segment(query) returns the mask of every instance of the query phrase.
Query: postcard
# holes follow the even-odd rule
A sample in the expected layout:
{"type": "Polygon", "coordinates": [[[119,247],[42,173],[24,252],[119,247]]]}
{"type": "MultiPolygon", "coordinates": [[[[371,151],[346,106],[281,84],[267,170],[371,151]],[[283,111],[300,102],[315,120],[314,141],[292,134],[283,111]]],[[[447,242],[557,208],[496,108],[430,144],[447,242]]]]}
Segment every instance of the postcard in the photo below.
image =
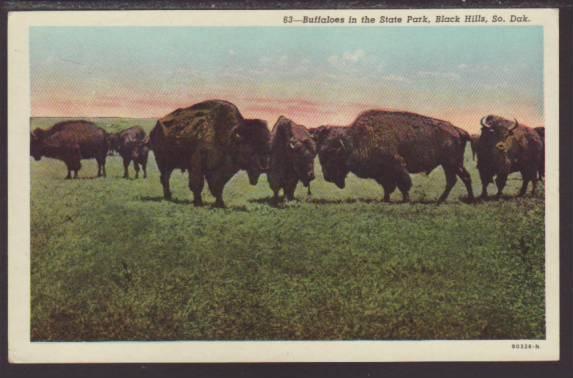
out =
{"type": "Polygon", "coordinates": [[[471,9],[321,10],[101,11],[10,12],[8,27],[8,189],[9,361],[15,363],[210,362],[559,361],[559,11],[552,9],[471,9]]]}

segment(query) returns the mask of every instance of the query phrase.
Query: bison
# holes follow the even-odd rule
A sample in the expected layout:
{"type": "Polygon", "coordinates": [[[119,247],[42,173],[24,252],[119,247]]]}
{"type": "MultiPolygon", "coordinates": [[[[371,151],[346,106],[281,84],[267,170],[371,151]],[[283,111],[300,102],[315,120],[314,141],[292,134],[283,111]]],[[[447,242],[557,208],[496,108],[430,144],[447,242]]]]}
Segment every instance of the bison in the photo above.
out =
{"type": "Polygon", "coordinates": [[[271,153],[270,168],[268,174],[268,179],[270,187],[274,193],[274,203],[278,202],[279,191],[283,188],[285,198],[289,201],[294,199],[294,193],[299,180],[304,186],[308,188],[310,195],[310,183],[314,178],[314,160],[317,153],[316,145],[311,135],[305,126],[297,124],[284,116],[280,116],[272,129],[271,146],[271,153]]]}
{"type": "Polygon", "coordinates": [[[66,164],[68,172],[66,179],[72,178],[72,171],[74,179],[78,177],[78,172],[81,168],[81,159],[96,159],[98,166],[98,170],[97,177],[106,176],[106,171],[105,166],[108,147],[108,135],[104,130],[93,123],[83,120],[72,120],[57,123],[47,130],[38,128],[34,129],[30,136],[30,153],[38,162],[43,156],[56,159],[61,160],[66,164]]]}
{"type": "Polygon", "coordinates": [[[165,199],[171,199],[169,180],[172,171],[177,168],[188,171],[189,187],[193,193],[195,206],[202,206],[201,193],[206,179],[210,191],[215,198],[215,207],[225,207],[222,196],[224,186],[229,179],[240,170],[246,170],[251,184],[256,185],[260,175],[268,170],[270,154],[270,133],[265,121],[257,119],[245,119],[234,104],[221,100],[208,100],[186,108],[178,109],[158,120],[149,137],[149,145],[154,152],[157,164],[161,174],[161,180],[165,199]]]}
{"type": "Polygon", "coordinates": [[[472,155],[472,159],[475,160],[477,152],[479,141],[480,135],[478,134],[471,134],[470,137],[470,144],[472,155]]]}
{"type": "Polygon", "coordinates": [[[539,166],[539,178],[540,180],[544,180],[545,174],[545,130],[544,126],[538,126],[540,127],[536,127],[533,129],[537,132],[541,139],[543,143],[542,159],[539,166]]]}
{"type": "Polygon", "coordinates": [[[139,126],[134,126],[113,134],[110,137],[110,149],[117,151],[123,160],[124,172],[124,178],[129,178],[128,166],[132,160],[136,174],[135,178],[139,178],[140,165],[143,171],[143,177],[147,178],[146,167],[148,158],[149,148],[147,144],[145,131],[139,126]]]}
{"type": "Polygon", "coordinates": [[[439,164],[443,167],[446,177],[446,186],[437,203],[443,202],[448,196],[456,181],[456,175],[460,177],[466,186],[469,200],[473,200],[473,194],[470,175],[463,166],[463,157],[466,143],[470,138],[467,132],[447,122],[413,113],[377,110],[369,110],[360,114],[349,127],[320,126],[313,134],[318,144],[318,153],[325,180],[334,183],[340,188],[344,188],[346,175],[351,172],[361,178],[373,178],[384,188],[384,202],[390,201],[390,194],[398,187],[402,194],[404,201],[409,201],[409,193],[412,183],[409,173],[430,172],[439,164]]]}
{"type": "Polygon", "coordinates": [[[480,120],[481,132],[478,151],[478,169],[482,184],[482,198],[487,198],[487,187],[494,179],[498,189],[497,198],[501,197],[504,188],[509,174],[515,172],[521,172],[523,183],[518,196],[523,196],[527,189],[528,183],[532,182],[532,193],[535,194],[539,168],[542,164],[543,154],[543,142],[540,136],[534,129],[520,123],[516,120],[511,121],[495,115],[487,115],[480,120]]]}

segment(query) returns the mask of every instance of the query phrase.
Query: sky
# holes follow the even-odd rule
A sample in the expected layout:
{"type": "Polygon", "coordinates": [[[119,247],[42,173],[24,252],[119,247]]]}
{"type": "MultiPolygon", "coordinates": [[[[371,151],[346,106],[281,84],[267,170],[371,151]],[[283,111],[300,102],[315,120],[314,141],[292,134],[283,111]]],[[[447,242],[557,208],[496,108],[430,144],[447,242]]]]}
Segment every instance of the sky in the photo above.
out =
{"type": "Polygon", "coordinates": [[[498,114],[534,126],[543,124],[543,29],[539,27],[334,27],[38,27],[32,27],[30,37],[30,60],[32,116],[76,117],[117,116],[143,118],[158,118],[176,109],[208,99],[219,98],[235,103],[245,118],[265,118],[270,128],[281,114],[311,128],[325,124],[348,125],[363,111],[376,108],[410,111],[446,120],[471,131],[478,131],[480,118],[487,114],[498,114]]]}

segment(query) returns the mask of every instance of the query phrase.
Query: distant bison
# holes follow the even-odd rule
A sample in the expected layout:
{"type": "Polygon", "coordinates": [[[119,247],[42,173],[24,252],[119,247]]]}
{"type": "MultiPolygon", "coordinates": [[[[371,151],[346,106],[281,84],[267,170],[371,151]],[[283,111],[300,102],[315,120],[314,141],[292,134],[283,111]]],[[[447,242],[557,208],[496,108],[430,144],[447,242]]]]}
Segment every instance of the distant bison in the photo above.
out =
{"type": "Polygon", "coordinates": [[[478,134],[471,134],[470,137],[470,145],[472,153],[472,159],[475,160],[477,152],[479,141],[480,135],[478,134]]]}
{"type": "Polygon", "coordinates": [[[140,165],[143,171],[143,177],[147,178],[146,167],[148,158],[149,148],[146,143],[146,135],[144,130],[139,126],[134,126],[113,134],[110,137],[110,149],[118,152],[123,159],[124,171],[124,179],[129,177],[128,167],[132,160],[136,174],[135,177],[139,178],[140,165]]]}
{"type": "Polygon", "coordinates": [[[402,193],[404,202],[409,200],[409,193],[412,183],[409,173],[425,172],[429,174],[436,166],[441,165],[444,169],[446,177],[446,188],[437,203],[443,202],[448,196],[456,181],[456,175],[460,177],[466,186],[469,199],[473,199],[470,175],[463,166],[463,157],[466,143],[469,139],[469,133],[452,125],[448,122],[408,112],[396,112],[376,110],[362,112],[349,127],[320,126],[313,134],[318,144],[319,157],[325,180],[334,183],[340,188],[344,188],[346,175],[351,172],[361,178],[373,178],[384,188],[384,201],[389,201],[391,194],[397,186],[402,193]]]}
{"type": "Polygon", "coordinates": [[[268,173],[268,178],[269,184],[274,193],[274,201],[278,202],[279,191],[283,188],[286,200],[293,200],[296,187],[299,180],[310,191],[310,183],[314,178],[314,161],[317,152],[315,143],[311,135],[305,126],[297,124],[288,118],[281,116],[277,121],[272,130],[270,169],[268,173]]]}
{"type": "Polygon", "coordinates": [[[544,181],[545,173],[545,128],[542,126],[538,127],[533,128],[538,134],[543,142],[543,146],[542,157],[539,168],[539,178],[544,181]]]}
{"type": "Polygon", "coordinates": [[[43,156],[61,160],[66,164],[68,172],[66,179],[70,179],[74,171],[73,177],[77,178],[78,172],[81,168],[81,159],[96,159],[98,166],[98,172],[97,176],[106,176],[106,171],[105,166],[108,147],[107,134],[102,128],[96,126],[94,123],[82,120],[71,120],[57,123],[47,130],[37,128],[31,133],[30,140],[30,153],[36,160],[40,160],[43,156]]]}
{"type": "Polygon", "coordinates": [[[543,141],[537,132],[532,128],[519,124],[517,120],[511,121],[495,115],[489,115],[482,118],[480,122],[482,127],[478,151],[478,168],[482,184],[482,198],[487,198],[487,186],[492,182],[494,177],[498,189],[497,196],[500,197],[505,186],[508,175],[514,172],[521,172],[523,183],[518,195],[521,196],[525,194],[529,182],[532,182],[532,193],[535,193],[539,168],[542,164],[543,154],[543,141]]]}
{"type": "Polygon", "coordinates": [[[178,109],[158,120],[150,135],[150,146],[154,153],[159,170],[165,198],[171,199],[169,179],[173,170],[177,168],[189,170],[189,187],[194,195],[194,204],[198,206],[202,205],[201,193],[206,179],[210,190],[216,200],[215,206],[224,207],[222,195],[224,186],[229,179],[241,169],[246,170],[251,184],[255,186],[260,175],[268,170],[270,151],[270,133],[265,121],[257,119],[245,119],[234,104],[221,100],[208,100],[183,109],[178,109]]]}

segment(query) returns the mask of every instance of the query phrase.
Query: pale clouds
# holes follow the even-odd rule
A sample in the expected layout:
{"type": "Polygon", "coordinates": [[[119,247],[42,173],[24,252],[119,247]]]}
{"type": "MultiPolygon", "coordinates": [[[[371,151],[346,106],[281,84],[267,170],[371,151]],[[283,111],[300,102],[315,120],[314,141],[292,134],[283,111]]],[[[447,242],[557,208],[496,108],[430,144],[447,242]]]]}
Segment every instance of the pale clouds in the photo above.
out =
{"type": "Polygon", "coordinates": [[[391,75],[386,75],[379,78],[386,81],[405,82],[411,82],[411,80],[405,77],[400,75],[396,75],[390,74],[391,75]]]}
{"type": "Polygon", "coordinates": [[[417,75],[420,77],[429,78],[441,79],[450,80],[458,80],[462,77],[457,73],[453,72],[445,72],[423,71],[418,71],[417,75]]]}
{"type": "Polygon", "coordinates": [[[360,49],[357,49],[353,51],[347,51],[339,55],[332,55],[327,58],[327,61],[333,66],[338,68],[347,67],[360,62],[364,61],[366,58],[366,54],[364,50],[360,49]]]}

